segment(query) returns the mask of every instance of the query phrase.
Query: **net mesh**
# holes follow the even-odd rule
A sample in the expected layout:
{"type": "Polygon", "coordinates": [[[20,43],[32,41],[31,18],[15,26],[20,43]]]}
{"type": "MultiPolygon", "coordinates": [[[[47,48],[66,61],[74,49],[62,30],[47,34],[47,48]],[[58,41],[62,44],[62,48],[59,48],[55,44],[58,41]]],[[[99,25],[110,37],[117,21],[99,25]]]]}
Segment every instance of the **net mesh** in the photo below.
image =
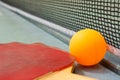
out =
{"type": "Polygon", "coordinates": [[[42,18],[43,18],[49,21],[53,22],[66,28],[75,31],[79,31],[80,29],[87,28],[91,28],[96,30],[102,33],[106,40],[108,44],[109,44],[119,49],[120,49],[120,0],[2,0],[9,4],[19,8],[30,13],[42,18]]]}

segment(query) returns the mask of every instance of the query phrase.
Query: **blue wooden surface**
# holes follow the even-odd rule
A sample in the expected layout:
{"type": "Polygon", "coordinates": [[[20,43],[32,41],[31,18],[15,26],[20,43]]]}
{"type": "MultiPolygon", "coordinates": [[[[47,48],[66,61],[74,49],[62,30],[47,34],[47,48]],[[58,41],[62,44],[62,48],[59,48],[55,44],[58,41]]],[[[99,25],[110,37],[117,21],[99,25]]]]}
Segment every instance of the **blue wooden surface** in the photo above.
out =
{"type": "MultiPolygon", "coordinates": [[[[41,29],[36,26],[23,18],[16,14],[8,10],[1,6],[0,7],[0,43],[16,42],[31,43],[39,42],[52,46],[58,47],[65,50],[68,50],[68,46],[62,42],[58,39],[48,33],[41,29]]],[[[43,26],[44,28],[44,25],[40,25],[43,26]]]]}

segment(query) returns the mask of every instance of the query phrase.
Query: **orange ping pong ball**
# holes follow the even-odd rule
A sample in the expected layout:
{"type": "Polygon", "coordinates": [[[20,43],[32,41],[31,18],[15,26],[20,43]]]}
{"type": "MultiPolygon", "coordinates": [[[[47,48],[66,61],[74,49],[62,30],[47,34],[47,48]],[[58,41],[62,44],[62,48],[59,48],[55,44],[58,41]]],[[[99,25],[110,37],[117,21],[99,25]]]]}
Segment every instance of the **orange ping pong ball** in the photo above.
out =
{"type": "Polygon", "coordinates": [[[107,49],[106,45],[107,46],[104,38],[100,33],[95,30],[91,29],[84,29],[82,30],[81,30],[74,34],[70,41],[69,47],[70,51],[70,54],[73,55],[78,63],[84,66],[90,66],[95,65],[101,61],[104,57],[106,52],[106,47],[107,49]]]}

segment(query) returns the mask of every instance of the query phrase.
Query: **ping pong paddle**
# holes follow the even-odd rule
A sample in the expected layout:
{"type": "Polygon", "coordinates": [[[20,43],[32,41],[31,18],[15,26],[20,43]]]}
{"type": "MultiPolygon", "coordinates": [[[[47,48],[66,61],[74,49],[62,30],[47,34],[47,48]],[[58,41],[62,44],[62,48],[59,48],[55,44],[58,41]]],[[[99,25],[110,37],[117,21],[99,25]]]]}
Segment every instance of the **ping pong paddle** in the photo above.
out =
{"type": "Polygon", "coordinates": [[[96,79],[91,78],[84,76],[82,76],[77,74],[73,74],[72,71],[74,70],[74,66],[72,65],[60,71],[55,71],[57,72],[47,74],[35,79],[36,80],[98,80],[96,79]]]}
{"type": "Polygon", "coordinates": [[[13,43],[0,44],[0,80],[64,80],[78,80],[76,79],[85,80],[96,80],[94,79],[78,75],[73,74],[71,73],[72,67],[73,61],[74,63],[74,58],[66,52],[58,49],[56,48],[50,47],[46,45],[40,43],[28,44],[27,44],[15,42],[13,43]],[[45,75],[48,73],[49,73],[49,77],[45,75]]]}

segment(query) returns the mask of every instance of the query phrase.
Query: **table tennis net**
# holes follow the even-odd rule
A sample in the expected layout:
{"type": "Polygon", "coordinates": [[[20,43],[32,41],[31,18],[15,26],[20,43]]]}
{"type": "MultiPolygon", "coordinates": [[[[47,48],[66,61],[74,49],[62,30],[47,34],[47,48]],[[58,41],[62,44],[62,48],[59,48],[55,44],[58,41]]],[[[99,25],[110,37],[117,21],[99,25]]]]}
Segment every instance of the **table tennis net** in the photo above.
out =
{"type": "Polygon", "coordinates": [[[120,49],[120,0],[2,0],[5,2],[11,5],[21,9],[30,13],[37,16],[52,22],[56,24],[60,25],[66,28],[74,31],[78,31],[81,29],[87,28],[91,28],[96,30],[102,33],[102,34],[105,38],[108,44],[109,44],[119,49],[120,49]]]}

